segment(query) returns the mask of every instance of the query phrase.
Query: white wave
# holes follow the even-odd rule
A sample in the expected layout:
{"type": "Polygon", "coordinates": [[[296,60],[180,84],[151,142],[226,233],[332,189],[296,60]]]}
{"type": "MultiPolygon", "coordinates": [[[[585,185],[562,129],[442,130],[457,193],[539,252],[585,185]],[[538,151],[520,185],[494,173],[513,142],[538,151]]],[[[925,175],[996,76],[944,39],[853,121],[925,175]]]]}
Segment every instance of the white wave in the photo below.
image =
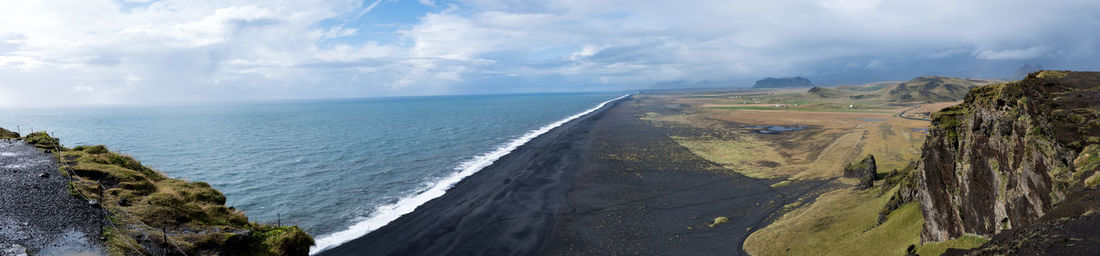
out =
{"type": "Polygon", "coordinates": [[[456,168],[456,172],[434,183],[427,189],[413,196],[404,198],[393,204],[380,206],[376,208],[373,214],[367,218],[352,225],[345,230],[322,236],[316,240],[316,245],[310,248],[310,254],[315,254],[319,252],[339,245],[365,235],[412,211],[417,207],[433,199],[441,196],[456,183],[490,165],[497,160],[531,140],[561,125],[597,110],[609,103],[630,96],[627,94],[601,103],[592,108],[531,131],[501,146],[490,152],[480,155],[462,163],[456,168]]]}

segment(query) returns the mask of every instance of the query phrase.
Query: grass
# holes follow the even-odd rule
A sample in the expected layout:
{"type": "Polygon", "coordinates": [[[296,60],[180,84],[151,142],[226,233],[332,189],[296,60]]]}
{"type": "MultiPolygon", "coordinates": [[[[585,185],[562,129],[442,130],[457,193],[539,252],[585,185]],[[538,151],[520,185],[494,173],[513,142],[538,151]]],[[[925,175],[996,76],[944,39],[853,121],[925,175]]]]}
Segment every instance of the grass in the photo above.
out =
{"type": "Polygon", "coordinates": [[[18,133],[14,132],[1,128],[0,129],[0,139],[17,139],[21,137],[18,133]]]}
{"type": "Polygon", "coordinates": [[[719,164],[726,168],[750,177],[759,178],[770,178],[786,173],[779,168],[784,168],[785,164],[781,163],[779,167],[767,167],[757,163],[761,159],[779,160],[783,158],[767,143],[749,136],[743,136],[735,140],[699,139],[695,139],[673,136],[672,139],[689,150],[696,155],[708,160],[719,164]]]}
{"type": "Polygon", "coordinates": [[[739,110],[761,110],[784,111],[816,112],[841,112],[864,113],[894,113],[891,111],[877,111],[860,109],[842,108],[831,108],[809,107],[804,108],[800,107],[783,108],[760,106],[725,106],[723,107],[707,107],[707,109],[716,109],[739,110]]]}
{"type": "Polygon", "coordinates": [[[903,255],[909,245],[919,243],[919,235],[923,221],[918,203],[911,203],[904,205],[889,215],[886,222],[879,225],[877,220],[879,211],[885,204],[892,192],[879,196],[878,190],[856,191],[849,189],[842,189],[823,194],[813,204],[791,211],[772,224],[750,235],[745,244],[745,250],[754,255],[903,255]]]}
{"type": "Polygon", "coordinates": [[[75,196],[98,200],[101,206],[111,213],[108,217],[113,224],[103,229],[108,253],[112,255],[155,254],[164,253],[159,251],[149,251],[143,243],[159,246],[168,243],[170,250],[191,255],[223,254],[234,255],[306,255],[310,246],[314,243],[313,239],[297,226],[276,226],[249,222],[244,212],[225,205],[225,196],[205,182],[191,182],[170,178],[160,172],[145,166],[131,156],[111,152],[104,146],[78,146],[71,149],[60,147],[58,140],[43,132],[34,132],[22,139],[42,150],[60,150],[62,173],[71,173],[73,178],[72,191],[75,196]]]}
{"type": "Polygon", "coordinates": [[[990,240],[973,234],[967,234],[963,236],[949,241],[927,243],[919,246],[918,245],[916,250],[918,255],[925,256],[934,256],[943,254],[948,248],[965,249],[970,249],[979,247],[990,240]]]}

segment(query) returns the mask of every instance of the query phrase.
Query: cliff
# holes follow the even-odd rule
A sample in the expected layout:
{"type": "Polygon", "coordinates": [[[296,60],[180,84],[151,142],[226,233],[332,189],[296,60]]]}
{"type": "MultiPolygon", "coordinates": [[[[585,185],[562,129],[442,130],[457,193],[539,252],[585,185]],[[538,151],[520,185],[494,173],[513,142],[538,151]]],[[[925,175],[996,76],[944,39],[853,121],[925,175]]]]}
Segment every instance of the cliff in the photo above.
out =
{"type": "Polygon", "coordinates": [[[1082,154],[1086,147],[1100,143],[1100,87],[1100,72],[1076,72],[1042,71],[1028,75],[1024,80],[974,88],[967,94],[963,103],[933,114],[932,128],[922,148],[922,157],[919,162],[918,192],[925,221],[921,235],[922,241],[942,241],[962,236],[966,233],[989,237],[1002,231],[1036,221],[1069,195],[1097,182],[1096,166],[1083,164],[1092,154],[1082,154]]]}
{"type": "MultiPolygon", "coordinates": [[[[112,152],[102,145],[67,148],[60,145],[59,140],[43,132],[35,132],[19,139],[48,153],[53,153],[52,159],[59,161],[59,173],[69,179],[69,192],[66,196],[73,196],[95,206],[107,210],[110,223],[102,227],[103,245],[109,255],[306,255],[314,240],[297,226],[280,226],[250,222],[244,212],[225,205],[225,196],[205,182],[193,182],[172,178],[142,164],[132,157],[112,152]]],[[[11,136],[6,131],[0,128],[0,136],[11,136]]]]}
{"type": "Polygon", "coordinates": [[[773,78],[769,78],[771,77],[756,81],[753,88],[776,88],[799,87],[811,87],[815,85],[809,80],[805,78],[799,77],[773,78]]]}

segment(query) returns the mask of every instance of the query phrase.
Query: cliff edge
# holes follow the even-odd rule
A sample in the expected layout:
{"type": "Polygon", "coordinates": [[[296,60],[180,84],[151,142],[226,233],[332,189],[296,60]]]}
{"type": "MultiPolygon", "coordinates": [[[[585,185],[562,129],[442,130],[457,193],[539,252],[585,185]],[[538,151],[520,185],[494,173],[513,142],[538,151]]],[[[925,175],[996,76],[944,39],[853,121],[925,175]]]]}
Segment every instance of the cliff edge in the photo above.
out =
{"type": "MultiPolygon", "coordinates": [[[[283,226],[250,222],[244,212],[225,205],[225,196],[205,182],[192,182],[168,177],[162,173],[146,166],[130,156],[112,152],[102,145],[67,148],[60,145],[59,140],[43,132],[34,132],[23,137],[0,128],[0,143],[12,144],[10,151],[40,151],[36,153],[8,154],[17,157],[23,155],[40,157],[36,161],[50,167],[24,171],[26,165],[6,165],[0,170],[13,169],[2,174],[27,174],[10,177],[19,181],[59,179],[49,190],[57,193],[46,195],[39,193],[32,196],[49,197],[34,199],[37,203],[16,205],[0,204],[1,212],[11,212],[17,218],[33,211],[26,207],[52,209],[58,204],[67,203],[66,208],[45,213],[45,218],[89,215],[92,221],[82,221],[84,225],[55,221],[48,223],[36,223],[32,220],[24,221],[25,230],[48,229],[78,229],[93,244],[85,247],[101,247],[109,255],[306,255],[314,240],[297,226],[283,226]],[[78,210],[92,213],[75,215],[70,212],[78,210]]],[[[0,222],[0,227],[14,237],[23,237],[34,232],[9,229],[0,222]]],[[[31,244],[26,251],[43,253],[50,248],[38,249],[36,240],[18,241],[31,244]]],[[[56,237],[52,232],[38,232],[43,237],[56,237]]],[[[31,194],[14,199],[31,198],[31,194]]]]}
{"type": "Polygon", "coordinates": [[[1100,180],[1095,165],[1080,164],[1087,161],[1078,158],[1094,155],[1081,152],[1100,141],[1100,72],[1041,71],[1030,74],[1020,81],[976,87],[968,92],[963,103],[933,114],[932,127],[922,149],[922,158],[919,163],[919,196],[925,221],[921,235],[922,241],[943,241],[969,234],[988,237],[1006,230],[1036,221],[1069,195],[1095,185],[1100,180]]]}

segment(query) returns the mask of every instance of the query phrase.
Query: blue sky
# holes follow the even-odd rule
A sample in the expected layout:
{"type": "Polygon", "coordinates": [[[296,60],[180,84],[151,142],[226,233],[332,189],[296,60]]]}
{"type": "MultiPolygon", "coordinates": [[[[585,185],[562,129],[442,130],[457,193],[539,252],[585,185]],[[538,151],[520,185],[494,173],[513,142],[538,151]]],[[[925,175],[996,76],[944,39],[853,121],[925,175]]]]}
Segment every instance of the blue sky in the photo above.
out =
{"type": "Polygon", "coordinates": [[[879,0],[670,1],[576,0],[516,1],[495,0],[239,1],[112,0],[0,1],[0,106],[176,103],[180,102],[334,98],[421,95],[623,90],[653,88],[656,84],[689,86],[702,81],[731,87],[746,86],[763,77],[804,76],[820,84],[855,84],[886,80],[906,80],[923,74],[987,78],[1009,77],[1023,64],[1032,63],[1055,69],[1097,70],[1100,65],[1100,1],[960,0],[897,1],[879,0]]]}

